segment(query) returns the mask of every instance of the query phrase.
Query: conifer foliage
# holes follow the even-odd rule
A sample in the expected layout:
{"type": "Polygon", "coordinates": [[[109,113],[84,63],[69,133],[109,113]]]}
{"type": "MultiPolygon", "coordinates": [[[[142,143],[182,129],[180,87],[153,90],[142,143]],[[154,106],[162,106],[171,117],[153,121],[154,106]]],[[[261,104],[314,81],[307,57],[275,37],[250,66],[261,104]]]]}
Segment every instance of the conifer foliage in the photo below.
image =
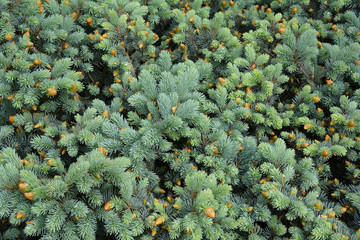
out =
{"type": "Polygon", "coordinates": [[[0,239],[83,240],[107,239],[130,240],[170,239],[219,240],[309,239],[318,240],[360,239],[360,6],[358,0],[264,0],[51,0],[0,0],[0,239]]]}

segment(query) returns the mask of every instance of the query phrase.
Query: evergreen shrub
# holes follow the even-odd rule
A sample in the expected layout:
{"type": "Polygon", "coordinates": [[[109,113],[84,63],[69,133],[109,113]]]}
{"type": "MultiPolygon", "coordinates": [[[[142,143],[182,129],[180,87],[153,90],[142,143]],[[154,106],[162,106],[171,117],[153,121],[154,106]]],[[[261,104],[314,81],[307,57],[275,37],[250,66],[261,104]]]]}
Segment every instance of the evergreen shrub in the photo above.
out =
{"type": "Polygon", "coordinates": [[[320,240],[360,239],[360,215],[360,4],[358,0],[121,0],[0,0],[0,239],[83,240],[107,239],[132,240],[169,239],[217,240],[307,239],[320,240]]]}

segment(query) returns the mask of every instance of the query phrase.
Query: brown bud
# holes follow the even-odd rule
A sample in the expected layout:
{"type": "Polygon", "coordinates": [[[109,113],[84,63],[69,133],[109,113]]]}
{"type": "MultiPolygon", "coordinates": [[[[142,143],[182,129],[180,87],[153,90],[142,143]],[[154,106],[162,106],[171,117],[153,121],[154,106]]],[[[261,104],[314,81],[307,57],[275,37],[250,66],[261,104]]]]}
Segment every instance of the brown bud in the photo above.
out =
{"type": "Polygon", "coordinates": [[[31,192],[29,193],[24,193],[25,197],[30,200],[33,200],[34,195],[35,194],[31,192]]]}
{"type": "Polygon", "coordinates": [[[110,210],[112,207],[112,202],[110,201],[106,203],[104,207],[105,210],[110,210]]]}
{"type": "Polygon", "coordinates": [[[215,212],[213,208],[211,207],[209,208],[207,208],[204,212],[204,213],[207,217],[214,218],[215,218],[215,212]]]}

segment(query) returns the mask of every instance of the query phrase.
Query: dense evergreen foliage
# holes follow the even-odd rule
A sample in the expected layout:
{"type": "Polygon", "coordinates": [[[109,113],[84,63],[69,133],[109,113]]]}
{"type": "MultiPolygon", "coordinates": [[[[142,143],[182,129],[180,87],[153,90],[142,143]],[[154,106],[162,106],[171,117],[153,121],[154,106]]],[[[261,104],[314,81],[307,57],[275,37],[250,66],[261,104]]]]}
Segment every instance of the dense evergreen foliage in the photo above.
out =
{"type": "Polygon", "coordinates": [[[102,239],[141,240],[156,239],[233,240],[292,239],[335,240],[360,238],[360,4],[358,0],[208,0],[10,0],[0,0],[0,239],[83,240],[102,239]]]}

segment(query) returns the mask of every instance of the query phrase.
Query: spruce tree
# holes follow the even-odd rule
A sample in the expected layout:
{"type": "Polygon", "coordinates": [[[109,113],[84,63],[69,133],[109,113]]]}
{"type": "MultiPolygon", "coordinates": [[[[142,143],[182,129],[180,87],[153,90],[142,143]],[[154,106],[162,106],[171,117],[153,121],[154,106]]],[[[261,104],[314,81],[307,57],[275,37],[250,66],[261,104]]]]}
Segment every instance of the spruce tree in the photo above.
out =
{"type": "Polygon", "coordinates": [[[0,1],[0,239],[82,240],[101,239],[144,240],[155,239],[234,240],[291,239],[336,240],[360,238],[360,43],[360,6],[357,0],[296,1],[288,0],[265,1],[255,0],[116,0],[22,0],[0,1]]]}

